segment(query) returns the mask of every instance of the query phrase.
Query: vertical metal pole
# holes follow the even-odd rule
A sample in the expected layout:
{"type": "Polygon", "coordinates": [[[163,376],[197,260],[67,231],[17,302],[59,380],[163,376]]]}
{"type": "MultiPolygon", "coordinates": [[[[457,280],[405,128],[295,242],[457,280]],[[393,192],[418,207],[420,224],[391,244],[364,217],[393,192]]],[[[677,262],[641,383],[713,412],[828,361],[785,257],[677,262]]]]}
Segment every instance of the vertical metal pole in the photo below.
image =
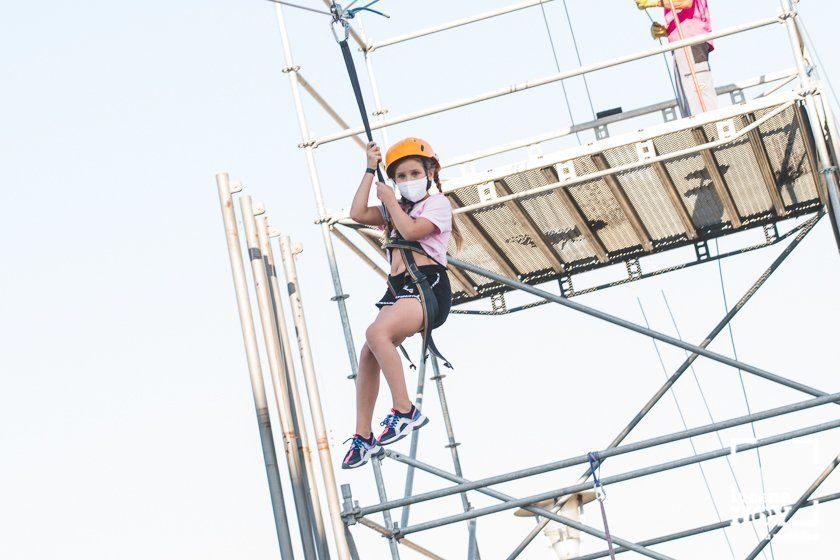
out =
{"type": "MultiPolygon", "coordinates": [[[[341,490],[343,501],[343,512],[350,512],[354,507],[351,488],[349,484],[341,484],[341,490]]],[[[349,529],[349,525],[345,524],[345,534],[348,544],[352,560],[360,560],[357,548],[352,535],[349,529]]]]}
{"type": "MultiPolygon", "coordinates": [[[[426,360],[421,355],[420,364],[418,370],[418,381],[415,399],[415,403],[418,408],[422,409],[426,367],[426,360]]],[[[404,497],[410,497],[412,492],[415,469],[412,465],[408,465],[406,475],[404,497]]],[[[413,430],[411,434],[409,457],[416,460],[417,451],[419,440],[419,430],[413,430]]],[[[408,525],[410,506],[406,505],[402,510],[400,526],[404,527],[408,525]]]]}
{"type": "Polygon", "coordinates": [[[321,468],[330,516],[331,524],[340,560],[349,560],[350,554],[344,531],[344,524],[342,520],[337,487],[323,412],[317,378],[315,373],[310,342],[303,309],[301,295],[291,243],[288,237],[280,236],[280,245],[284,269],[304,376],[311,415],[315,432],[321,468]]]}
{"type": "MultiPolygon", "coordinates": [[[[304,147],[306,158],[320,223],[321,230],[334,287],[334,300],[337,304],[342,325],[346,348],[351,367],[350,379],[355,379],[358,368],[358,362],[345,301],[348,295],[343,292],[329,226],[325,220],[326,213],[314,156],[314,150],[300,97],[298,77],[295,70],[283,12],[280,4],[275,3],[274,5],[282,40],[285,60],[288,67],[293,100],[295,104],[302,141],[304,147]]],[[[375,460],[371,462],[376,479],[382,480],[379,461],[375,460]]],[[[335,492],[334,474],[330,463],[330,475],[333,481],[328,492],[335,492]]],[[[334,533],[336,520],[341,523],[340,512],[333,516],[334,533]]],[[[330,498],[330,509],[338,511],[336,497],[335,504],[330,498]]],[[[281,249],[284,242],[288,243],[287,238],[281,238],[281,249]]],[[[317,398],[318,406],[320,412],[320,398],[317,398]]],[[[296,320],[298,311],[293,309],[296,320]]],[[[287,260],[284,252],[284,267],[287,260]]],[[[313,399],[310,394],[310,404],[313,399]]],[[[321,440],[319,435],[319,450],[321,440]]],[[[347,556],[342,556],[342,560],[347,556]]]]}
{"type": "Polygon", "coordinates": [[[319,560],[329,560],[330,556],[317,485],[313,467],[305,421],[297,381],[291,343],[289,337],[273,251],[271,245],[271,237],[279,236],[279,232],[269,227],[267,221],[258,222],[261,253],[266,265],[269,291],[272,301],[272,307],[275,330],[279,337],[278,341],[282,358],[285,366],[282,370],[287,388],[294,432],[297,436],[295,441],[299,464],[304,466],[302,476],[304,488],[309,493],[305,495],[308,515],[311,523],[319,560]]]}
{"type": "Polygon", "coordinates": [[[302,142],[304,148],[310,180],[315,198],[321,230],[333,283],[334,291],[333,299],[337,305],[342,325],[348,355],[351,365],[351,378],[355,378],[357,367],[357,360],[345,300],[348,296],[343,292],[333,245],[329,230],[329,226],[324,219],[326,212],[314,157],[314,150],[300,96],[300,86],[291,51],[289,39],[282,8],[280,4],[274,3],[275,12],[282,40],[285,61],[287,65],[293,100],[296,110],[302,142]]]}
{"type": "MultiPolygon", "coordinates": [[[[287,388],[282,378],[281,369],[285,364],[281,362],[279,343],[273,318],[265,265],[260,247],[261,241],[267,243],[264,218],[259,219],[261,225],[258,225],[250,196],[242,196],[239,200],[248,251],[250,259],[263,335],[281,428],[286,457],[290,476],[299,530],[305,559],[315,557],[312,527],[309,521],[301,469],[296,448],[296,434],[294,433],[287,388]]],[[[258,213],[263,213],[261,208],[258,213]]]]}
{"type": "Polygon", "coordinates": [[[271,501],[281,558],[286,559],[293,559],[293,552],[273,437],[261,367],[259,353],[249,298],[243,258],[239,239],[232,197],[232,192],[239,192],[241,187],[231,189],[228,173],[216,174],[216,179],[228,249],[249,373],[259,430],[271,501]]]}
{"type": "MultiPolygon", "coordinates": [[[[387,496],[381,469],[381,460],[377,457],[373,457],[371,461],[374,467],[374,476],[379,498],[381,503],[387,502],[387,496]]],[[[388,540],[392,560],[399,560],[400,556],[396,539],[391,535],[388,540]]],[[[390,511],[386,509],[382,512],[385,526],[388,530],[393,532],[396,528],[391,518],[390,511]]]]}
{"type": "MultiPolygon", "coordinates": [[[[435,355],[430,356],[434,375],[431,379],[435,381],[447,436],[447,446],[450,450],[453,462],[453,466],[456,476],[463,477],[463,474],[457,447],[461,445],[455,440],[453,428],[443,384],[443,378],[446,376],[441,374],[439,364],[435,355]]],[[[480,560],[480,553],[478,547],[476,533],[476,519],[471,519],[468,524],[469,544],[468,548],[470,552],[468,558],[471,560],[480,560]]],[[[463,508],[465,512],[473,509],[465,492],[460,494],[463,508]]]]}
{"type": "Polygon", "coordinates": [[[788,512],[783,520],[776,524],[760,543],[752,550],[745,560],[753,560],[797,512],[816,490],[828,477],[840,463],[840,455],[837,455],[821,474],[809,487],[801,496],[788,512]]]}
{"type": "MultiPolygon", "coordinates": [[[[816,171],[823,177],[829,197],[829,212],[834,229],[836,243],[840,252],[840,196],[835,171],[832,167],[827,145],[824,134],[824,128],[819,119],[819,114],[812,90],[805,94],[805,100],[808,116],[814,136],[819,163],[822,168],[816,171]]],[[[802,43],[796,20],[797,15],[790,0],[780,0],[782,11],[789,15],[785,21],[799,76],[803,87],[807,90],[814,87],[813,81],[808,73],[802,49],[802,43]]],[[[834,138],[835,143],[839,140],[834,138]]]]}
{"type": "MultiPolygon", "coordinates": [[[[827,180],[829,173],[834,180],[833,183],[837,187],[837,178],[840,171],[837,167],[840,163],[840,150],[838,146],[840,139],[836,122],[830,106],[824,94],[820,88],[820,102],[822,106],[828,132],[832,142],[834,167],[825,170],[827,180]]],[[[831,184],[827,183],[828,197],[830,205],[829,212],[831,224],[834,231],[835,238],[839,248],[840,246],[840,209],[840,192],[831,188],[831,184]]]]}

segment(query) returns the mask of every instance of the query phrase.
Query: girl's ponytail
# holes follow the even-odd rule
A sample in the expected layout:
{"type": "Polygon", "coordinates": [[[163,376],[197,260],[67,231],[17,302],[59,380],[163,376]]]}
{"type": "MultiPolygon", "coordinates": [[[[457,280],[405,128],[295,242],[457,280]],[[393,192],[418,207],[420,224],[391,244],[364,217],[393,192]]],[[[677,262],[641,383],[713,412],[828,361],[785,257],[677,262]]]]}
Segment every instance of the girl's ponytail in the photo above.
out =
{"type": "MultiPolygon", "coordinates": [[[[456,250],[460,252],[463,242],[463,237],[457,224],[455,215],[452,215],[452,228],[451,230],[452,238],[455,242],[456,250]]],[[[439,176],[439,172],[440,168],[439,165],[432,163],[434,167],[433,180],[437,187],[439,192],[443,193],[441,182],[439,176]]]]}

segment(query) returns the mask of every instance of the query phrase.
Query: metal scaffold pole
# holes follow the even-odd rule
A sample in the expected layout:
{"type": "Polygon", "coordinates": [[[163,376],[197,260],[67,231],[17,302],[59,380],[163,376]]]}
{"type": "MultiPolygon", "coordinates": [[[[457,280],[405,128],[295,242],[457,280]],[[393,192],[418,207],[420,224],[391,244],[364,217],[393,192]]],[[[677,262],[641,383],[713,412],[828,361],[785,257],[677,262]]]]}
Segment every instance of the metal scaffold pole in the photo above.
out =
{"type": "MultiPolygon", "coordinates": [[[[423,405],[424,392],[426,373],[426,361],[422,356],[418,368],[418,382],[415,397],[415,404],[418,409],[422,409],[423,405]]],[[[404,497],[408,497],[412,494],[415,470],[410,465],[407,469],[405,482],[404,497]]],[[[410,437],[410,448],[409,456],[416,459],[419,442],[419,430],[413,430],[410,437]]],[[[402,509],[400,526],[407,526],[410,512],[410,506],[407,506],[402,509]]]]}
{"type": "MultiPolygon", "coordinates": [[[[808,116],[813,133],[818,159],[818,163],[821,167],[817,172],[824,182],[828,196],[828,211],[830,215],[838,251],[840,251],[840,188],[837,181],[837,169],[832,163],[825,137],[824,127],[819,119],[819,113],[815,99],[816,87],[807,69],[802,48],[802,41],[796,21],[797,16],[791,0],[780,0],[781,10],[786,13],[787,17],[785,22],[800,79],[803,87],[811,90],[805,97],[808,116]]],[[[840,140],[835,137],[834,142],[840,140]]]]}
{"type": "MultiPolygon", "coordinates": [[[[652,438],[621,446],[608,448],[598,451],[599,458],[603,459],[634,452],[746,424],[828,404],[837,404],[840,400],[840,393],[824,396],[764,411],[652,438]]],[[[384,510],[427,501],[525,478],[544,474],[589,462],[588,453],[565,459],[500,475],[414,495],[410,498],[397,499],[387,503],[353,509],[344,515],[351,517],[360,517],[377,513],[384,510]]],[[[589,489],[587,484],[581,483],[565,489],[570,494],[589,489]]],[[[525,504],[527,505],[544,500],[555,495],[540,496],[525,504]]],[[[706,459],[696,459],[704,455],[695,455],[684,463],[699,462],[706,459]]],[[[823,426],[819,431],[833,428],[832,424],[823,426]]],[[[400,454],[388,451],[388,455],[398,458],[400,454]]],[[[791,438],[774,439],[773,443],[791,438]]],[[[796,437],[808,434],[801,432],[796,437]]],[[[673,464],[665,469],[673,468],[673,464]]],[[[556,494],[557,498],[563,494],[556,494]]]]}
{"type": "Polygon", "coordinates": [[[272,304],[263,254],[260,248],[261,241],[267,243],[264,218],[260,218],[258,225],[255,215],[264,213],[260,206],[256,211],[249,196],[242,196],[239,200],[248,251],[251,263],[255,289],[264,340],[282,433],[282,437],[290,476],[297,519],[305,559],[315,557],[313,533],[306,501],[307,494],[303,483],[302,470],[297,451],[297,435],[294,430],[285,375],[281,370],[286,366],[282,358],[278,335],[276,331],[276,320],[272,312],[272,304]]]}
{"type": "MultiPolygon", "coordinates": [[[[727,456],[733,453],[739,453],[770,445],[835,429],[840,428],[840,419],[823,423],[760,439],[753,442],[716,450],[642,468],[604,478],[601,482],[604,486],[651,475],[670,470],[727,456]]],[[[528,507],[538,502],[590,489],[592,483],[579,483],[539,494],[508,500],[501,504],[489,506],[400,529],[400,536],[407,535],[519,507],[528,507]]],[[[387,504],[383,504],[377,507],[392,507],[398,500],[387,504]]],[[[361,511],[378,509],[373,507],[361,511]]]]}
{"type": "Polygon", "coordinates": [[[261,247],[266,265],[277,328],[280,338],[282,352],[285,363],[285,368],[288,391],[291,396],[291,405],[295,430],[298,435],[298,450],[301,462],[304,466],[304,483],[309,492],[307,505],[310,510],[310,517],[313,521],[319,560],[329,560],[330,556],[318,489],[312,460],[308,433],[296,375],[291,342],[289,336],[274,255],[270,240],[281,235],[275,228],[268,227],[264,245],[261,235],[261,247]]]}
{"type": "Polygon", "coordinates": [[[463,270],[489,278],[507,286],[533,294],[551,302],[556,303],[643,335],[692,352],[730,366],[813,396],[824,396],[826,393],[800,383],[730,358],[659,332],[651,330],[631,322],[546,291],[501,275],[455,258],[450,258],[449,263],[463,270]]]}
{"type": "Polygon", "coordinates": [[[219,173],[216,178],[234,284],[254,402],[255,406],[275,525],[281,556],[285,560],[293,560],[293,552],[278,465],[261,366],[257,341],[246,280],[243,257],[237,227],[231,192],[239,192],[241,187],[231,187],[227,173],[219,173]]]}
{"type": "Polygon", "coordinates": [[[280,245],[284,271],[286,279],[293,319],[297,336],[298,345],[316,440],[332,528],[338,554],[339,560],[350,560],[350,553],[344,530],[344,524],[342,520],[336,480],[332,460],[328,436],[321,403],[320,391],[314,368],[314,362],[305,318],[293,251],[289,237],[280,236],[280,245]]]}
{"type": "MultiPolygon", "coordinates": [[[[399,560],[400,557],[397,540],[394,533],[398,528],[396,524],[392,522],[390,509],[382,509],[384,523],[390,532],[386,537],[389,544],[389,548],[392,560],[399,560]]],[[[379,457],[372,457],[371,461],[373,469],[377,491],[381,503],[385,503],[388,501],[379,457]]]]}
{"type": "MultiPolygon", "coordinates": [[[[326,212],[314,157],[314,144],[311,140],[299,92],[298,68],[294,65],[285,21],[280,4],[274,4],[275,10],[282,39],[284,54],[288,72],[302,140],[318,212],[320,225],[335,292],[333,299],[337,303],[347,351],[351,367],[351,378],[355,379],[358,368],[358,361],[345,301],[348,295],[343,292],[329,226],[325,218],[326,212]]],[[[379,461],[375,459],[371,461],[379,493],[383,497],[385,490],[379,461]]],[[[399,557],[396,540],[392,535],[388,539],[393,559],[399,557]]],[[[346,42],[341,45],[346,57],[349,53],[346,42]]],[[[390,525],[390,514],[384,513],[386,525],[390,525]]],[[[281,247],[285,239],[281,238],[281,247]]],[[[363,119],[367,116],[363,113],[363,119]]]]}
{"type": "Polygon", "coordinates": [[[354,347],[350,323],[345,301],[348,296],[343,292],[334,249],[330,232],[330,227],[326,219],[326,210],[314,155],[314,144],[311,139],[300,95],[300,86],[297,73],[300,68],[294,65],[288,34],[282,9],[280,4],[275,3],[274,7],[282,41],[285,61],[287,65],[286,70],[290,80],[291,90],[298,120],[301,138],[301,146],[304,150],[311,184],[315,199],[321,231],[334,288],[334,295],[332,299],[336,302],[338,309],[349,359],[351,364],[351,377],[354,377],[357,369],[357,358],[354,347]]]}
{"type": "MultiPolygon", "coordinates": [[[[601,531],[585,525],[574,520],[558,515],[543,508],[525,505],[524,509],[571,527],[606,541],[607,535],[601,531]]],[[[387,451],[388,456],[405,463],[416,467],[447,480],[461,484],[471,482],[461,477],[455,476],[442,470],[390,451],[387,451]]],[[[673,558],[646,548],[630,541],[612,535],[612,540],[616,543],[647,557],[659,560],[674,560],[673,558]]],[[[477,491],[503,501],[515,500],[512,496],[487,488],[482,488],[477,491]]],[[[470,560],[475,557],[468,555],[470,560]]]]}
{"type": "MultiPolygon", "coordinates": [[[[439,363],[436,356],[430,356],[434,374],[431,380],[435,381],[447,436],[447,447],[450,451],[455,474],[459,477],[463,476],[458,447],[461,444],[456,441],[443,382],[445,376],[440,371],[439,363]]],[[[477,540],[476,520],[470,520],[468,527],[468,558],[477,560],[481,558],[477,540]]],[[[472,509],[466,492],[460,494],[463,509],[466,513],[472,509]]]]}
{"type": "MultiPolygon", "coordinates": [[[[746,305],[772,275],[790,255],[817,223],[818,218],[814,218],[811,223],[804,227],[762,274],[758,278],[728,312],[699,344],[700,348],[707,348],[711,343],[746,305]]],[[[633,430],[685,372],[689,369],[695,360],[700,356],[696,353],[692,353],[667,380],[617,436],[613,439],[607,448],[613,448],[619,445],[633,430]]],[[[549,522],[544,520],[538,523],[506,559],[513,560],[525,549],[549,522]]],[[[590,477],[592,470],[588,469],[578,480],[582,482],[590,477]]],[[[557,511],[566,502],[562,499],[552,510],[557,511]]]]}

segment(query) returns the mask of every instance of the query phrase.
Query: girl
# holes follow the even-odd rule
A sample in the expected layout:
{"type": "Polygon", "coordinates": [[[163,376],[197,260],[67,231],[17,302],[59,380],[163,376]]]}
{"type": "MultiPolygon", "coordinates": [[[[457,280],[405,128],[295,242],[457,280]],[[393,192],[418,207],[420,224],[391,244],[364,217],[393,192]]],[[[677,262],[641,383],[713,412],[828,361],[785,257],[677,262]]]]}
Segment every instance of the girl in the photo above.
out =
{"type": "MultiPolygon", "coordinates": [[[[356,382],[356,431],[342,465],[344,469],[359,467],[381,451],[381,446],[394,443],[429,421],[410,400],[397,347],[406,339],[422,329],[424,315],[418,288],[408,274],[400,252],[388,251],[390,270],[385,295],[375,304],[380,311],[366,332],[366,342],[361,351],[356,382]],[[391,412],[380,424],[384,429],[378,438],[374,437],[371,427],[373,411],[380,384],[380,370],[384,376],[391,392],[393,405],[391,412]]],[[[451,289],[446,269],[446,251],[451,236],[460,246],[460,235],[454,230],[450,202],[440,191],[439,162],[429,143],[417,138],[407,138],[392,146],[386,154],[385,164],[388,177],[396,183],[401,195],[399,201],[392,188],[378,181],[375,193],[383,205],[377,207],[368,207],[369,192],[381,157],[380,149],[372,142],[367,145],[367,168],[352,203],[350,217],[358,223],[383,227],[387,239],[393,233],[384,218],[384,208],[388,211],[392,225],[406,241],[418,241],[423,253],[414,253],[416,264],[429,281],[439,308],[436,323],[428,326],[435,329],[444,322],[451,306],[451,289]],[[433,183],[439,188],[437,194],[428,193],[433,183]]]]}

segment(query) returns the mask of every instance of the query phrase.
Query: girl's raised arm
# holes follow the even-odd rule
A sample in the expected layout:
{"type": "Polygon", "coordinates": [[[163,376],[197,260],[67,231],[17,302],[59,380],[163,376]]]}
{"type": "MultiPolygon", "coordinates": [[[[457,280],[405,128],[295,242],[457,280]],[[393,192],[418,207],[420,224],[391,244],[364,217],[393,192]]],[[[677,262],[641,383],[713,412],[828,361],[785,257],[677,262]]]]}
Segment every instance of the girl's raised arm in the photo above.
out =
{"type": "MultiPolygon", "coordinates": [[[[383,215],[378,207],[368,207],[370,190],[374,177],[374,173],[366,171],[362,179],[352,202],[350,212],[350,217],[355,221],[362,224],[376,226],[385,226],[383,215]]],[[[381,159],[381,155],[380,150],[374,141],[367,144],[367,169],[376,169],[381,159]]]]}

